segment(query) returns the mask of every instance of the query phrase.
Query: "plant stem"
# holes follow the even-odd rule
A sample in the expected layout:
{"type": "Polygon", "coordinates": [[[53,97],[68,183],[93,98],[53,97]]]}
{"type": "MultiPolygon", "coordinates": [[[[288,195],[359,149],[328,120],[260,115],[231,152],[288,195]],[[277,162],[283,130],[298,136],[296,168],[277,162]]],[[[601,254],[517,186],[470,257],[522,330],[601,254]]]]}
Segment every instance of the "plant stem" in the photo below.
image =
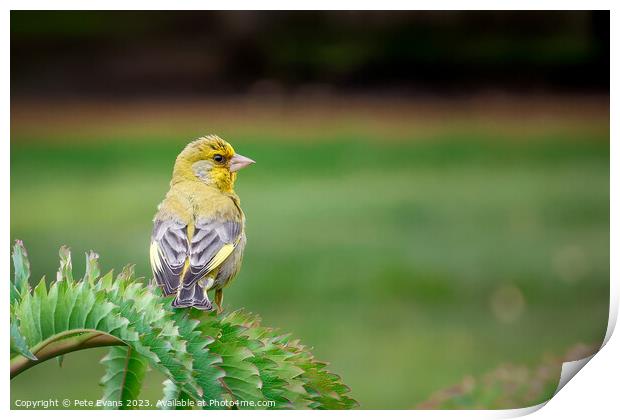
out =
{"type": "Polygon", "coordinates": [[[67,331],[49,338],[32,349],[37,360],[32,360],[20,355],[13,358],[10,362],[10,377],[13,378],[22,372],[40,363],[55,357],[72,352],[85,349],[92,348],[110,346],[122,346],[127,345],[118,338],[102,332],[94,330],[87,330],[81,329],[67,331]]]}

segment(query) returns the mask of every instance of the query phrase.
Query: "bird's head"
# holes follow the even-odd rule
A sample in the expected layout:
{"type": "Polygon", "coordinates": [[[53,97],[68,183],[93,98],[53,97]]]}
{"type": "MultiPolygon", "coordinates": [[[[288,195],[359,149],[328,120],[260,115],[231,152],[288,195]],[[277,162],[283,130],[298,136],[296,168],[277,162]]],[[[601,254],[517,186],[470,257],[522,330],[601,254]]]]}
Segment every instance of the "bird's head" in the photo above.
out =
{"type": "Polygon", "coordinates": [[[230,144],[216,135],[209,135],[198,139],[188,144],[176,159],[173,175],[172,183],[187,180],[200,181],[226,192],[232,191],[238,170],[255,163],[252,159],[237,154],[230,144]]]}

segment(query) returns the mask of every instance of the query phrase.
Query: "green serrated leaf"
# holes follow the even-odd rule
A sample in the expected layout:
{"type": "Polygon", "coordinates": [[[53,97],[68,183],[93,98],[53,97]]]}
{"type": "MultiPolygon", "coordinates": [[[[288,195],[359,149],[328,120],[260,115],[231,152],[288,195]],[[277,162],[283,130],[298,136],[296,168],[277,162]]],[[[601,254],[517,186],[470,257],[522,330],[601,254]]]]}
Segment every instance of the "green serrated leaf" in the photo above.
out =
{"type": "Polygon", "coordinates": [[[101,288],[108,290],[112,288],[114,279],[113,273],[113,269],[101,277],[99,281],[101,288]]]}
{"type": "Polygon", "coordinates": [[[102,398],[104,401],[117,403],[115,404],[106,404],[105,407],[111,409],[130,409],[135,408],[135,405],[130,405],[130,401],[134,401],[138,399],[144,377],[148,367],[147,360],[130,347],[123,347],[117,346],[111,348],[101,362],[106,367],[106,372],[100,383],[104,389],[104,394],[102,398]]]}
{"type": "MultiPolygon", "coordinates": [[[[263,384],[257,367],[248,360],[255,356],[249,349],[249,343],[246,335],[244,335],[245,327],[223,321],[219,326],[220,327],[219,338],[209,345],[210,350],[221,356],[222,362],[217,364],[225,373],[224,377],[220,379],[224,384],[231,400],[238,400],[259,402],[267,401],[261,390],[263,384]]],[[[253,408],[249,406],[246,408],[253,408]]]]}
{"type": "Polygon", "coordinates": [[[12,353],[20,354],[31,360],[37,360],[36,356],[32,353],[26,342],[24,338],[21,334],[17,325],[15,322],[11,321],[10,326],[10,349],[12,353]]]}
{"type": "Polygon", "coordinates": [[[57,289],[54,289],[50,294],[47,290],[45,278],[42,278],[35,288],[33,292],[40,306],[39,325],[42,337],[49,337],[55,333],[54,320],[54,313],[57,303],[57,289]]]}
{"type": "Polygon", "coordinates": [[[57,281],[68,281],[73,282],[71,252],[69,247],[63,245],[59,251],[60,263],[59,268],[57,274],[57,281]]]}
{"type": "Polygon", "coordinates": [[[166,410],[190,410],[193,408],[192,403],[193,401],[189,395],[184,392],[171,381],[168,379],[163,382],[163,396],[159,408],[166,410]]]}
{"type": "Polygon", "coordinates": [[[30,288],[28,281],[30,274],[30,264],[28,259],[26,250],[21,240],[16,240],[13,248],[14,280],[13,287],[11,287],[11,302],[16,298],[17,294],[22,294],[27,292],[30,288]]]}
{"type": "Polygon", "coordinates": [[[84,278],[88,283],[92,285],[100,276],[100,269],[98,259],[99,261],[99,255],[92,250],[86,253],[86,269],[85,273],[84,278]]]}
{"type": "Polygon", "coordinates": [[[117,279],[120,280],[130,280],[134,278],[135,276],[135,265],[133,264],[129,264],[125,266],[124,266],[119,274],[117,279]]]}
{"type": "MultiPolygon", "coordinates": [[[[11,304],[11,372],[20,372],[38,350],[56,342],[81,345],[90,340],[108,336],[115,337],[114,344],[121,342],[127,346],[114,346],[103,361],[107,371],[102,380],[105,401],[115,401],[127,408],[126,402],[138,397],[141,383],[148,364],[169,378],[164,385],[164,396],[169,400],[202,403],[203,408],[229,408],[223,405],[203,404],[211,400],[271,402],[270,408],[305,408],[334,409],[353,408],[358,404],[349,397],[349,391],[340,378],[326,369],[326,364],[315,360],[310,352],[296,340],[260,325],[260,317],[242,310],[225,315],[199,311],[195,309],[179,310],[171,308],[172,297],[162,297],[159,289],[148,286],[140,279],[136,279],[133,266],[126,266],[115,279],[111,271],[101,278],[96,254],[88,252],[86,273],[81,281],[75,281],[71,269],[71,257],[68,247],[60,250],[60,266],[56,280],[47,287],[45,280],[40,281],[31,293],[28,283],[29,268],[23,246],[19,244],[14,252],[17,282],[19,270],[20,290],[13,286],[11,304]]],[[[172,404],[173,408],[184,408],[188,405],[172,404]]]]}
{"type": "Polygon", "coordinates": [[[118,306],[121,314],[131,321],[132,325],[140,334],[140,341],[134,345],[143,354],[147,354],[152,365],[166,375],[170,377],[192,397],[199,400],[203,393],[192,373],[192,359],[186,350],[185,340],[180,337],[169,312],[165,310],[159,297],[151,293],[142,283],[130,278],[130,270],[125,270],[117,278],[114,285],[106,294],[109,299],[118,306]]]}
{"type": "Polygon", "coordinates": [[[222,361],[221,356],[217,354],[208,347],[215,340],[207,334],[202,333],[199,327],[201,326],[199,321],[187,317],[187,312],[183,311],[177,311],[173,313],[174,320],[179,329],[179,333],[187,342],[187,352],[191,355],[193,360],[192,369],[198,383],[202,390],[204,395],[203,399],[222,399],[225,390],[220,379],[225,375],[225,371],[218,366],[222,361]]]}

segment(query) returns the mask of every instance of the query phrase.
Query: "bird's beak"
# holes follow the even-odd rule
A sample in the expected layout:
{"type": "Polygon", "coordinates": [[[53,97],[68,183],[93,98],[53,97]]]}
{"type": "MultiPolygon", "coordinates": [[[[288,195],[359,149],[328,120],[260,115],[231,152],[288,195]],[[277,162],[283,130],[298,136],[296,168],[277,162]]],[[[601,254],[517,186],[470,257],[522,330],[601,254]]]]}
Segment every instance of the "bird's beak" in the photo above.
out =
{"type": "Polygon", "coordinates": [[[230,172],[236,172],[243,168],[255,163],[255,161],[251,159],[244,156],[238,154],[234,154],[232,158],[230,159],[229,164],[229,168],[230,172]]]}

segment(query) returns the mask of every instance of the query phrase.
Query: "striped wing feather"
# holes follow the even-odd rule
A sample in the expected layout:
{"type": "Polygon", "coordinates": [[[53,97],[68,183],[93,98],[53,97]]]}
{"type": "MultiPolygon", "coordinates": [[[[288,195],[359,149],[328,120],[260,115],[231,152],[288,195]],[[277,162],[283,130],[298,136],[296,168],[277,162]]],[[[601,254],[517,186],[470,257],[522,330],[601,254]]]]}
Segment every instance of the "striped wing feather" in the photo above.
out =
{"type": "Polygon", "coordinates": [[[157,284],[161,287],[166,295],[176,294],[182,284],[186,288],[188,288],[217,268],[231,255],[241,236],[242,227],[240,223],[235,221],[207,220],[203,219],[196,222],[191,242],[188,237],[187,224],[176,220],[156,221],[154,226],[150,252],[151,264],[157,284]]]}
{"type": "Polygon", "coordinates": [[[187,225],[179,221],[168,220],[164,221],[155,221],[150,251],[151,264],[154,276],[158,284],[163,290],[165,295],[170,295],[175,294],[180,285],[180,280],[183,272],[190,252],[189,243],[187,236],[187,225]]]}
{"type": "Polygon", "coordinates": [[[238,242],[241,235],[241,223],[234,221],[222,221],[214,219],[208,220],[203,219],[197,221],[194,235],[191,241],[190,265],[182,283],[187,287],[193,284],[200,279],[219,267],[233,251],[238,242]]]}

